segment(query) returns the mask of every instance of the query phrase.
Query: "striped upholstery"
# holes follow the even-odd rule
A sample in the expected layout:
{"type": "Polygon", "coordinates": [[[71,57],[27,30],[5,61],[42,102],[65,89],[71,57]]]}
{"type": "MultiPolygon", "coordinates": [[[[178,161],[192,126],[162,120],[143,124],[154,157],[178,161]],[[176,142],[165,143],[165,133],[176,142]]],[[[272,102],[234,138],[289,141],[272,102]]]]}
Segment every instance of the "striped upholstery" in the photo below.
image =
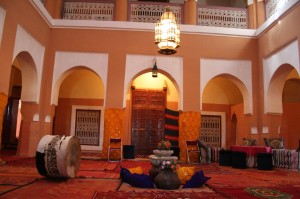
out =
{"type": "Polygon", "coordinates": [[[272,149],[273,154],[274,166],[280,168],[296,169],[300,170],[300,165],[299,160],[300,162],[299,154],[300,153],[295,151],[297,150],[279,149],[272,149]]]}
{"type": "Polygon", "coordinates": [[[219,153],[222,148],[211,148],[211,162],[217,162],[218,164],[219,160],[219,153]]]}

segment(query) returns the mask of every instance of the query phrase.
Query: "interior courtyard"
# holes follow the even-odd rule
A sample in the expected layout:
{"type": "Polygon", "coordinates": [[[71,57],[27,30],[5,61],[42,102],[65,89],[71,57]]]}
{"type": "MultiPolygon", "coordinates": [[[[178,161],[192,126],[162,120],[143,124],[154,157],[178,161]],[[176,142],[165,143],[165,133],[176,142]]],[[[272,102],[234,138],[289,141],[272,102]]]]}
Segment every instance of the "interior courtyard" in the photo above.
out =
{"type": "MultiPolygon", "coordinates": [[[[18,186],[3,189],[1,197],[33,197],[27,185],[34,185],[47,188],[53,181],[44,182],[36,169],[35,161],[43,136],[77,136],[80,142],[81,160],[77,178],[62,182],[46,194],[37,197],[59,197],[53,193],[63,187],[75,187],[78,198],[101,198],[101,188],[92,189],[91,185],[97,181],[99,188],[110,182],[112,188],[105,191],[138,191],[121,183],[120,172],[122,166],[139,167],[139,162],[147,175],[151,165],[148,158],[161,140],[171,140],[181,166],[189,166],[185,140],[204,140],[211,149],[210,160],[202,149],[202,162],[193,165],[197,171],[203,170],[211,178],[203,189],[187,191],[189,198],[254,198],[260,196],[243,195],[241,190],[232,190],[237,178],[243,179],[235,185],[239,187],[252,175],[254,179],[250,184],[279,190],[288,193],[286,197],[300,197],[296,190],[300,188],[299,176],[300,164],[300,70],[299,36],[300,0],[88,0],[0,0],[0,149],[0,169],[4,184],[12,179],[18,186]],[[254,167],[241,170],[220,166],[219,158],[213,156],[223,150],[229,150],[236,146],[243,146],[245,140],[254,140],[257,147],[268,147],[267,139],[283,140],[281,148],[291,155],[283,156],[288,165],[274,164],[272,171],[260,171],[254,167]],[[180,42],[174,54],[162,54],[155,42],[155,25],[165,10],[169,5],[180,30],[180,42]],[[133,147],[134,157],[122,162],[112,163],[108,161],[109,141],[112,137],[122,139],[121,147],[133,147]],[[167,123],[167,111],[177,116],[176,134],[172,134],[173,130],[167,123]],[[226,193],[226,187],[219,188],[221,182],[231,184],[226,193]],[[78,189],[87,189],[86,195],[79,195],[78,189]],[[279,188],[282,183],[290,186],[290,190],[279,188]],[[221,181],[221,177],[229,178],[232,173],[236,178],[221,181]],[[79,185],[81,181],[90,181],[85,185],[79,185]]],[[[76,197],[70,188],[65,197],[76,197]]],[[[123,192],[120,198],[130,197],[123,192]]]]}

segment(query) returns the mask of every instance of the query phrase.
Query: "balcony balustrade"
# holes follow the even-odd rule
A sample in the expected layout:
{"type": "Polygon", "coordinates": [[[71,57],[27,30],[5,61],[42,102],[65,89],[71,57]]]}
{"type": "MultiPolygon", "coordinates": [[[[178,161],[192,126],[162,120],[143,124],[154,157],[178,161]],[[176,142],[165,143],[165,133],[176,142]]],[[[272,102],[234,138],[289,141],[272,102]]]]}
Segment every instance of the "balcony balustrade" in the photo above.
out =
{"type": "Polygon", "coordinates": [[[114,17],[114,11],[115,5],[112,1],[112,3],[108,2],[77,2],[79,1],[70,2],[66,1],[65,3],[64,1],[63,14],[63,19],[78,20],[94,20],[109,21],[113,21],[114,17]]]}
{"type": "Polygon", "coordinates": [[[224,27],[231,28],[235,28],[246,29],[248,28],[247,23],[247,9],[222,7],[200,6],[202,7],[198,7],[197,14],[197,25],[204,26],[224,27]]]}
{"type": "Polygon", "coordinates": [[[158,22],[159,21],[161,16],[166,10],[166,6],[169,5],[172,12],[175,16],[176,18],[176,22],[180,24],[183,22],[182,11],[183,10],[181,5],[170,4],[154,3],[144,3],[140,2],[138,3],[129,3],[129,15],[128,17],[129,21],[137,22],[154,23],[158,22]]]}
{"type": "MultiPolygon", "coordinates": [[[[246,8],[215,7],[211,6],[197,6],[197,25],[202,26],[209,26],[233,28],[246,29],[248,28],[248,13],[246,8]]],[[[68,0],[64,2],[63,11],[63,19],[76,20],[90,20],[113,21],[116,6],[114,1],[81,2],[77,0],[75,1],[68,0]]],[[[172,12],[175,16],[178,24],[184,24],[183,13],[184,13],[183,4],[171,4],[151,2],[128,2],[128,21],[150,23],[156,23],[164,12],[166,5],[170,6],[172,12]]],[[[283,7],[288,2],[293,0],[265,0],[266,10],[266,15],[267,19],[283,7]]]]}

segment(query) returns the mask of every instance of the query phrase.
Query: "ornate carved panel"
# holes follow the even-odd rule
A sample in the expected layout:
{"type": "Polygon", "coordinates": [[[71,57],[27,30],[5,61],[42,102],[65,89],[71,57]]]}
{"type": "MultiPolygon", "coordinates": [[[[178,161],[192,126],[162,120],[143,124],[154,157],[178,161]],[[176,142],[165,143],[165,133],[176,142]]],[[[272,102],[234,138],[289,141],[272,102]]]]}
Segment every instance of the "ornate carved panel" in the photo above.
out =
{"type": "Polygon", "coordinates": [[[131,126],[132,130],[131,135],[132,144],[135,145],[136,154],[143,155],[147,155],[152,154],[153,149],[157,148],[157,143],[163,139],[164,129],[164,116],[166,101],[166,94],[165,90],[140,90],[132,89],[132,119],[131,126]]]}
{"type": "Polygon", "coordinates": [[[221,147],[221,116],[205,115],[201,115],[201,132],[200,136],[205,142],[209,144],[210,147],[221,147]]]}
{"type": "Polygon", "coordinates": [[[79,139],[81,145],[92,145],[97,146],[99,145],[100,129],[100,121],[101,111],[99,110],[87,110],[77,109],[76,112],[75,137],[76,135],[79,139]]]}

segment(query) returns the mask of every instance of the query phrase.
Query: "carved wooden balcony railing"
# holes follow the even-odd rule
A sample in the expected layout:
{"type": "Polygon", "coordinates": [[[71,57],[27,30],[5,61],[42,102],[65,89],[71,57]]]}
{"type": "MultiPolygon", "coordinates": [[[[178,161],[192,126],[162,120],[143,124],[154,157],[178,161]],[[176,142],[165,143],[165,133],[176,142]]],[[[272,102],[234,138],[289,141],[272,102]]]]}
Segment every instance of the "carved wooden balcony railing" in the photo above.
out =
{"type": "Polygon", "coordinates": [[[63,19],[80,20],[94,20],[109,21],[113,21],[114,17],[114,10],[115,6],[114,2],[84,2],[76,1],[72,2],[70,1],[66,1],[64,2],[63,13],[63,19]]]}
{"type": "Polygon", "coordinates": [[[197,14],[197,25],[204,26],[224,27],[231,28],[235,28],[246,29],[248,28],[247,21],[247,9],[239,8],[218,7],[206,6],[200,6],[202,7],[198,7],[197,14]]]}
{"type": "MultiPolygon", "coordinates": [[[[248,28],[248,16],[247,9],[239,8],[204,6],[198,6],[197,11],[197,25],[204,26],[212,26],[244,29],[248,28]]],[[[65,0],[63,10],[63,19],[82,20],[91,20],[112,21],[114,20],[115,6],[115,2],[106,0],[89,2],[77,0],[65,0]]],[[[165,12],[166,3],[144,2],[128,2],[128,21],[150,23],[155,23],[159,20],[161,15],[165,12]]],[[[266,18],[267,19],[285,7],[290,2],[295,0],[265,0],[266,18]]],[[[183,16],[183,4],[170,4],[172,13],[175,15],[177,23],[182,24],[184,23],[183,16]]],[[[41,0],[42,4],[45,0],[41,0]]]]}
{"type": "Polygon", "coordinates": [[[184,22],[183,21],[182,6],[179,4],[171,4],[155,3],[137,2],[139,3],[131,2],[130,2],[128,8],[129,6],[128,17],[129,21],[138,22],[155,23],[159,21],[161,16],[165,11],[166,10],[166,6],[169,5],[172,12],[175,16],[176,18],[176,22],[180,24],[184,22]]]}

